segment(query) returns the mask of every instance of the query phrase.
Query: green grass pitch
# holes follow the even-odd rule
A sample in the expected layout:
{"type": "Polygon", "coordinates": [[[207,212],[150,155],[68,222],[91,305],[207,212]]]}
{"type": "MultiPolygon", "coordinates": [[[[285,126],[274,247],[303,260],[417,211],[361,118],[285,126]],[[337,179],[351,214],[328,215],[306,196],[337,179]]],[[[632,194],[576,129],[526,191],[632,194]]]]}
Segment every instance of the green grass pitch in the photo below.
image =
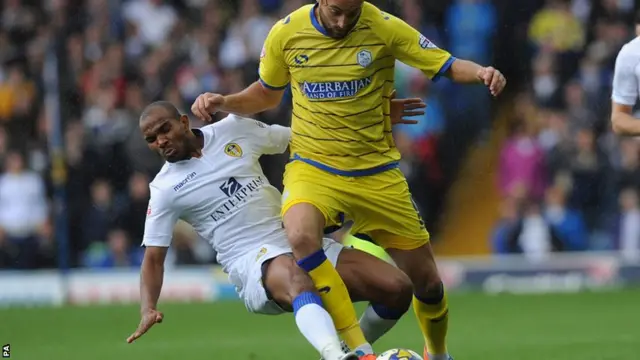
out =
{"type": "MultiPolygon", "coordinates": [[[[297,332],[291,315],[272,317],[248,314],[241,303],[232,301],[209,304],[164,304],[165,321],[134,344],[126,344],[125,339],[136,327],[139,319],[137,306],[99,306],[51,309],[45,308],[0,310],[0,343],[11,343],[11,359],[22,360],[227,360],[318,360],[318,356],[297,332]]],[[[455,294],[450,296],[451,312],[449,346],[456,360],[529,360],[547,359],[570,360],[640,360],[640,289],[616,292],[526,296],[455,294]]],[[[378,351],[396,347],[406,347],[421,351],[422,339],[412,314],[407,314],[397,327],[375,345],[378,351]]]]}

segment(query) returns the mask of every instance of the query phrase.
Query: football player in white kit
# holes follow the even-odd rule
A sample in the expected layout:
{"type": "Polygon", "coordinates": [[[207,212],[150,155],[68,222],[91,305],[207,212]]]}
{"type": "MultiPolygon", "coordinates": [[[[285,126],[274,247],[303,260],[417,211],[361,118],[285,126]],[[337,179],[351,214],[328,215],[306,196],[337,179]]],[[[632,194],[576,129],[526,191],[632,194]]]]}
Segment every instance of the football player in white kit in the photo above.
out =
{"type": "MultiPolygon", "coordinates": [[[[258,160],[264,154],[285,153],[289,143],[290,128],[274,125],[270,126],[255,120],[232,115],[214,124],[191,130],[187,115],[181,115],[170,102],[156,102],[146,107],[140,118],[140,128],[150,148],[159,152],[167,161],[150,185],[150,199],[142,244],[146,247],[141,272],[141,321],[137,330],[126,340],[131,343],[145,333],[151,326],[162,321],[163,315],[156,309],[163,279],[165,255],[171,243],[174,224],[181,219],[192,225],[198,234],[208,240],[217,253],[217,258],[250,312],[273,315],[293,311],[298,329],[325,360],[346,360],[367,358],[363,353],[347,353],[342,348],[331,317],[326,311],[311,279],[296,263],[291,254],[280,215],[281,193],[267,181],[258,160]]],[[[368,341],[372,343],[389,330],[411,305],[412,286],[408,277],[396,267],[364,252],[347,248],[332,240],[324,239],[324,249],[327,257],[342,276],[353,301],[371,301],[360,322],[368,341]]]]}
{"type": "Polygon", "coordinates": [[[615,67],[612,94],[612,109],[611,118],[613,131],[619,135],[636,136],[640,136],[640,121],[633,116],[633,109],[640,94],[640,11],[636,15],[635,25],[636,37],[622,47],[617,57],[615,67]]]}

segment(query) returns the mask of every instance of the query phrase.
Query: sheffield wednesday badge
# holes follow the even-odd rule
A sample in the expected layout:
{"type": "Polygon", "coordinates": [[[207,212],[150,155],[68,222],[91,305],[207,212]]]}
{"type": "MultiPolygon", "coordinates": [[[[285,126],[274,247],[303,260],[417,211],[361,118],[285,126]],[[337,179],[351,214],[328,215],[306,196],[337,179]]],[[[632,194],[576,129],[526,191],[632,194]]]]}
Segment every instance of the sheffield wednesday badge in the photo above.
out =
{"type": "Polygon", "coordinates": [[[365,68],[369,66],[373,61],[373,57],[370,51],[366,50],[361,50],[357,55],[357,60],[358,64],[365,68]]]}

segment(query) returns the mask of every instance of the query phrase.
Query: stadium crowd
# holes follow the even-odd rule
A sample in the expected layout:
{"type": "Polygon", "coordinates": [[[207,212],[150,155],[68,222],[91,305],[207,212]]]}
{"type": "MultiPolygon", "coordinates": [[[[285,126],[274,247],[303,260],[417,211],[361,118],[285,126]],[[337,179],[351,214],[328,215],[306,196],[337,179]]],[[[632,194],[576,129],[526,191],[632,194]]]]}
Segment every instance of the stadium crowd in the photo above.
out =
{"type": "Polygon", "coordinates": [[[508,138],[501,151],[498,186],[503,199],[501,220],[496,226],[493,238],[494,250],[498,253],[524,253],[533,258],[543,258],[553,251],[619,250],[628,257],[637,259],[640,254],[640,208],[638,202],[638,192],[640,184],[640,142],[634,138],[619,138],[612,133],[609,119],[611,86],[616,56],[622,45],[634,37],[634,2],[621,0],[583,1],[567,1],[551,0],[535,13],[527,29],[531,66],[529,85],[514,101],[515,114],[508,138]]]}
{"type": "MultiPolygon", "coordinates": [[[[197,95],[205,91],[232,93],[255,81],[262,45],[272,23],[310,0],[4,0],[0,20],[0,255],[0,268],[56,267],[59,251],[70,252],[70,265],[94,267],[135,266],[141,262],[140,242],[147,208],[148,184],[162,164],[159,157],[149,151],[137,128],[137,116],[148,102],[160,99],[171,101],[185,114],[197,95]],[[55,115],[44,101],[51,89],[46,87],[42,70],[49,53],[58,54],[59,100],[64,143],[63,172],[51,160],[52,119],[55,115]],[[52,202],[56,181],[62,177],[66,204],[52,202]],[[67,219],[64,232],[55,223],[55,206],[64,206],[67,219]],[[61,249],[54,239],[68,237],[68,247],[61,249]]],[[[640,184],[639,145],[635,140],[616,141],[610,134],[606,114],[613,57],[622,43],[630,38],[630,0],[572,0],[566,9],[553,0],[542,8],[539,0],[517,2],[539,11],[530,19],[517,10],[512,15],[529,28],[532,72],[529,89],[517,99],[517,125],[504,149],[499,177],[505,199],[504,218],[498,225],[494,242],[498,252],[539,251],[544,245],[523,245],[532,226],[546,227],[556,249],[610,248],[625,242],[627,217],[640,229],[640,218],[634,185],[640,184]],[[617,222],[602,215],[616,213],[617,222]],[[572,210],[552,212],[565,205],[572,210]],[[614,172],[619,175],[614,182],[609,175],[614,172]]],[[[396,127],[394,135],[404,157],[402,165],[428,227],[436,232],[444,195],[467,146],[491,128],[491,100],[482,87],[460,87],[445,81],[430,83],[422,74],[397,63],[396,86],[399,97],[422,97],[430,106],[418,125],[396,127]]],[[[456,0],[434,3],[417,0],[370,1],[404,19],[432,40],[460,57],[491,64],[504,3],[490,0],[456,0]]],[[[207,244],[188,229],[177,228],[170,262],[177,264],[210,263],[215,258],[207,244]]],[[[263,158],[266,175],[279,188],[287,155],[263,158]]],[[[290,124],[288,106],[258,116],[267,123],[290,124]]],[[[193,126],[202,126],[193,118],[193,126]]]]}

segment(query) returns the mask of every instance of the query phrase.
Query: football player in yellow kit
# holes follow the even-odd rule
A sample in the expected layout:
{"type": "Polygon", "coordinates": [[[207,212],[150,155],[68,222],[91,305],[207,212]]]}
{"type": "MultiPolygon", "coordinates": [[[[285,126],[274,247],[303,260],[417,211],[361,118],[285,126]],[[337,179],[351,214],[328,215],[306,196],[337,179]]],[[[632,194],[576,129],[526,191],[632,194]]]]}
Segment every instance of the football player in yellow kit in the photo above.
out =
{"type": "Polygon", "coordinates": [[[315,4],[302,7],[274,25],[265,42],[259,70],[260,79],[239,93],[225,96],[209,93],[201,94],[192,106],[193,114],[204,120],[211,120],[211,114],[220,111],[248,115],[279,106],[285,88],[290,84],[293,98],[291,157],[285,171],[282,214],[289,241],[299,265],[310,274],[338,330],[349,347],[366,355],[373,352],[360,326],[345,285],[322,251],[321,242],[324,229],[341,224],[349,219],[354,221],[353,232],[367,235],[388,252],[394,261],[411,279],[414,285],[414,309],[426,342],[425,355],[431,360],[450,359],[446,346],[448,319],[447,300],[429,242],[429,235],[413,203],[406,180],[398,167],[400,156],[392,138],[389,114],[391,96],[394,86],[394,67],[397,59],[420,70],[434,82],[444,76],[458,83],[485,84],[494,97],[500,94],[506,85],[506,79],[498,70],[453,57],[403,21],[362,0],[320,0],[315,4]]]}

